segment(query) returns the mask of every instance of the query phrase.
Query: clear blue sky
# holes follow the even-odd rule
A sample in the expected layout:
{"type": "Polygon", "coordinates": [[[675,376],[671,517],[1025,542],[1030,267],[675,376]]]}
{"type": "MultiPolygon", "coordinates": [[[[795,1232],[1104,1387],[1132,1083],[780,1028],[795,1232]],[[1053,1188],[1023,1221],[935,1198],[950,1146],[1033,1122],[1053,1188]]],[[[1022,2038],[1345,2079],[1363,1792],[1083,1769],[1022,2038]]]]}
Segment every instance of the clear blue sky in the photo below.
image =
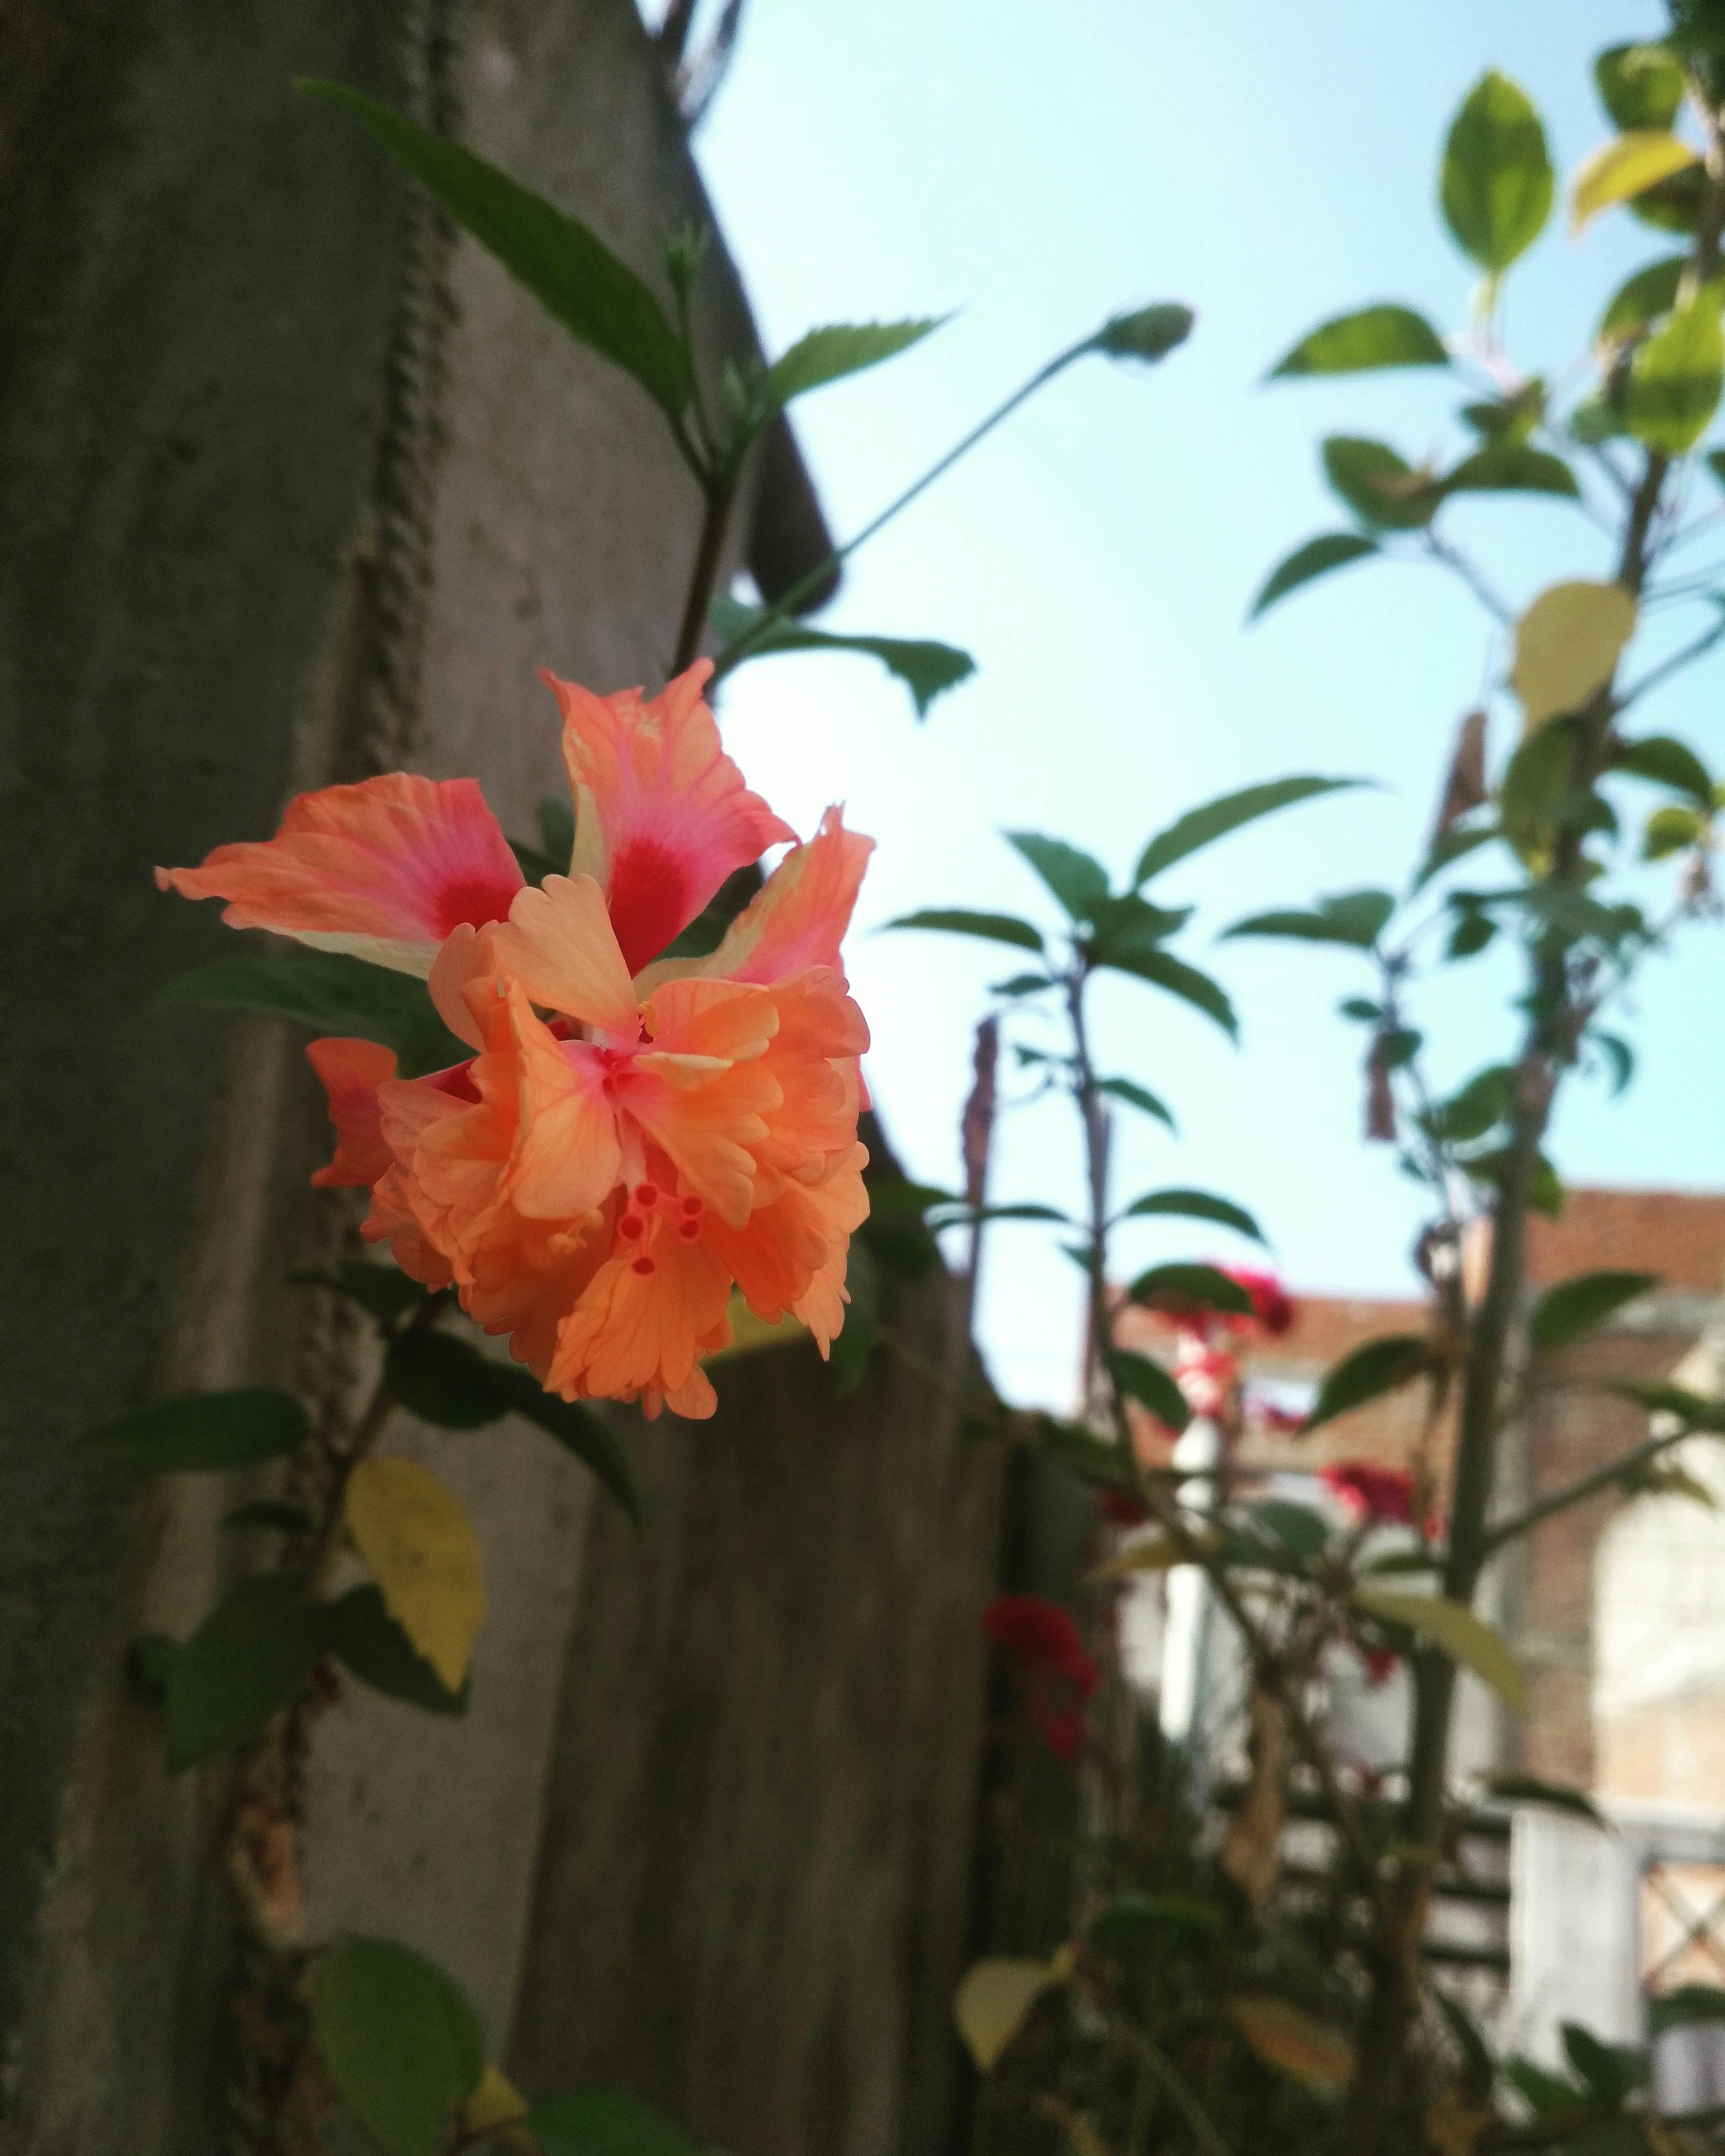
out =
{"type": "MultiPolygon", "coordinates": [[[[1597,46],[1659,28],[1649,1],[1331,1],[1294,9],[1270,0],[751,1],[737,60],[696,147],[770,349],[815,322],[962,311],[916,353],[799,406],[799,427],[834,529],[848,534],[1042,358],[1127,303],[1178,296],[1199,311],[1194,341],[1154,373],[1086,362],[856,558],[828,625],[947,638],[973,653],[981,671],[916,726],[901,690],[864,661],[783,659],[743,670],[726,693],[726,736],[754,783],[804,829],[833,798],[880,841],[853,950],[853,975],[875,1031],[870,1074],[887,1128],[914,1173],[950,1183],[973,1023],[1007,954],[947,939],[870,933],[897,912],[938,902],[1034,911],[1039,890],[998,834],[1027,825],[1076,840],[1122,871],[1149,832],[1213,793],[1292,770],[1369,774],[1384,790],[1295,811],[1175,874],[1168,894],[1202,907],[1191,953],[1240,912],[1403,875],[1425,827],[1455,722],[1502,660],[1476,607],[1433,570],[1350,570],[1245,631],[1244,609],[1268,566],[1302,538],[1342,521],[1318,475],[1314,444],[1331,430],[1382,434],[1415,456],[1443,440],[1455,397],[1430,374],[1261,389],[1262,372],[1310,325],[1368,300],[1404,299],[1448,330],[1465,321],[1471,279],[1431,209],[1437,147],[1456,101],[1485,65],[1502,67],[1535,96],[1565,171],[1604,136],[1586,67],[1597,46]]],[[[1243,943],[1209,953],[1242,1013],[1241,1049],[1170,1001],[1124,982],[1101,998],[1106,1060],[1166,1094],[1181,1116],[1177,1144],[1133,1118],[1118,1145],[1122,1193],[1166,1181],[1214,1187],[1255,1208],[1296,1288],[1404,1291],[1416,1200],[1386,1152],[1360,1142],[1359,1033],[1333,1014],[1364,973],[1347,955],[1243,943]]],[[[1646,975],[1630,1026],[1644,1060],[1626,1101],[1589,1088],[1563,1113],[1557,1151],[1571,1179],[1715,1188],[1725,1183],[1720,933],[1706,928],[1646,975]]],[[[992,1240],[982,1329],[996,1373],[1022,1398],[1070,1399],[1078,1321],[1075,1275],[1037,1229],[1009,1227],[992,1240]]],[[[1558,219],[1509,286],[1512,345],[1527,366],[1568,362],[1619,275],[1666,247],[1619,217],[1572,243],[1558,219]]],[[[1500,501],[1457,517],[1517,604],[1558,577],[1601,573],[1604,542],[1562,506],[1500,501]]],[[[1007,1118],[995,1194],[1070,1200],[1077,1186],[1067,1112],[1044,1104],[1007,1118]]],[[[1450,1077],[1502,1050],[1506,974],[1479,963],[1445,993],[1450,1077]]],[[[1725,764],[1721,666],[1651,708],[1651,720],[1725,764]]],[[[1223,1233],[1145,1231],[1126,1256],[1247,1255],[1223,1233]]]]}

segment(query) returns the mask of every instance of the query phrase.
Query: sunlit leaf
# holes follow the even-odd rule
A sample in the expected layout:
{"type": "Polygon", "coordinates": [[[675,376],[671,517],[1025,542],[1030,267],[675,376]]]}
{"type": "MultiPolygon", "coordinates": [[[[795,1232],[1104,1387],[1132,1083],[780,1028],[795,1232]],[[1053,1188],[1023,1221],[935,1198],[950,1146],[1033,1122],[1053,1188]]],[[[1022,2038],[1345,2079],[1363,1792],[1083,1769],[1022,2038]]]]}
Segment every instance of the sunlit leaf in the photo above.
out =
{"type": "Polygon", "coordinates": [[[921,929],[966,935],[1006,943],[1040,952],[1045,948],[1042,936],[1032,925],[1014,916],[961,909],[925,909],[885,924],[890,929],[921,929]]]}
{"type": "Polygon", "coordinates": [[[1191,1410],[1174,1378],[1164,1367],[1148,1356],[1122,1349],[1111,1352],[1108,1362],[1109,1372],[1120,1393],[1144,1407],[1167,1428],[1178,1432],[1183,1430],[1191,1419],[1191,1410]]]}
{"type": "Polygon", "coordinates": [[[826,326],[809,331],[768,368],[765,382],[768,400],[775,408],[834,381],[880,364],[916,345],[941,324],[937,318],[924,318],[885,324],[826,326]]]}
{"type": "Polygon", "coordinates": [[[1518,86],[1496,71],[1487,71],[1471,89],[1455,116],[1447,138],[1440,172],[1440,199],[1445,222],[1459,245],[1484,271],[1494,275],[1502,272],[1537,239],[1550,215],[1555,180],[1538,112],[1518,86]]]}
{"type": "Polygon", "coordinates": [[[1299,776],[1253,785],[1219,798],[1186,813],[1147,843],[1134,871],[1135,884],[1143,886],[1177,862],[1269,814],[1324,794],[1357,788],[1367,783],[1358,779],[1299,776]]]}
{"type": "Polygon", "coordinates": [[[1352,1351],[1325,1374],[1316,1400],[1301,1427],[1307,1432],[1404,1384],[1425,1373],[1430,1368],[1430,1348],[1423,1336],[1399,1333],[1369,1341],[1352,1351]]]}
{"type": "Polygon", "coordinates": [[[1031,832],[1008,832],[1007,839],[1030,865],[1072,919],[1081,921],[1091,919],[1097,907],[1109,898],[1109,880],[1106,870],[1089,855],[1067,843],[1031,832]]]}
{"type": "Polygon", "coordinates": [[[434,2156],[443,2148],[455,2112],[480,2087],[485,2068],[484,2039],[471,2009],[456,1986],[429,1962],[393,1941],[349,1935],[313,1960],[309,1979],[311,2028],[317,2050],[345,2104],[389,2156],[434,2156]]]}
{"type": "Polygon", "coordinates": [[[305,1409],[291,1396],[274,1389],[258,1388],[189,1394],[164,1401],[119,1419],[89,1433],[85,1441],[100,1449],[105,1457],[152,1473],[224,1471],[260,1464],[295,1450],[311,1434],[305,1409]]]}
{"type": "Polygon", "coordinates": [[[651,290],[590,228],[521,186],[454,140],[422,128],[406,116],[342,84],[302,77],[296,85],[305,94],[353,114],[405,172],[408,173],[575,337],[630,374],[670,417],[679,416],[689,400],[692,380],[690,358],[651,290]]]}
{"type": "Polygon", "coordinates": [[[710,621],[722,647],[727,651],[747,638],[754,637],[743,657],[747,661],[795,652],[849,651],[875,659],[909,690],[919,719],[925,716],[936,698],[969,678],[976,670],[974,660],[964,651],[932,639],[910,639],[824,630],[782,618],[755,638],[755,626],[766,619],[765,610],[726,598],[716,598],[710,610],[710,621]]]}
{"type": "Polygon", "coordinates": [[[1672,457],[1686,454],[1702,436],[1717,408],[1725,380],[1725,330],[1722,330],[1721,307],[1725,300],[1725,280],[1716,280],[1703,287],[1687,305],[1680,306],[1636,351],[1630,363],[1625,413],[1630,430],[1645,445],[1672,457]]]}
{"type": "Polygon", "coordinates": [[[1020,1958],[988,1958],[973,1964],[957,1988],[953,2010],[957,2026],[980,2073],[990,2073],[1020,2030],[1038,1999],[1060,1979],[1049,1963],[1020,1958]]]}
{"type": "Polygon", "coordinates": [[[166,1701],[167,1754],[169,1770],[175,1773],[252,1737],[298,1692],[326,1647],[324,1614],[292,1581],[264,1576],[242,1582],[167,1659],[166,1701]]]}
{"type": "Polygon", "coordinates": [[[1354,1606],[1368,1615],[1404,1628],[1441,1649],[1451,1659],[1467,1666],[1520,1714],[1527,1711],[1525,1681],[1502,1635],[1463,1603],[1443,1597],[1406,1594],[1368,1583],[1356,1586],[1350,1598],[1354,1606]]]}
{"type": "Polygon", "coordinates": [[[1378,542],[1361,533],[1331,533],[1315,536],[1291,552],[1270,574],[1255,598],[1247,619],[1255,619],[1281,597],[1319,577],[1381,551],[1378,542]]]}
{"type": "Polygon", "coordinates": [[[1226,2012],[1256,2056],[1271,2067],[1321,2095],[1338,2095],[1352,2082],[1356,2065],[1355,2050],[1349,2041],[1291,2003],[1270,1994],[1240,1994],[1226,2000],[1226,2012]]]}
{"type": "Polygon", "coordinates": [[[1633,596],[1617,584],[1577,579],[1550,587],[1533,600],[1516,624],[1511,684],[1522,703],[1530,729],[1555,716],[1580,711],[1610,680],[1618,660],[1634,633],[1638,613],[1633,596]]]}
{"type": "Polygon", "coordinates": [[[1630,200],[1697,162],[1694,151],[1673,135],[1659,130],[1639,130],[1623,133],[1594,152],[1578,171],[1573,187],[1571,202],[1572,229],[1579,232],[1591,218],[1607,208],[1630,200]]]}
{"type": "Polygon", "coordinates": [[[371,1458],[360,1461],[349,1478],[342,1515],[347,1532],[376,1578],[388,1609],[449,1691],[458,1692],[467,1674],[473,1644],[485,1610],[481,1560],[471,1524],[459,1500],[432,1471],[412,1460],[371,1458]]]}
{"type": "Polygon", "coordinates": [[[1523,443],[1505,440],[1487,444],[1446,474],[1441,484],[1446,495],[1473,491],[1527,491],[1574,499],[1579,497],[1580,489],[1571,470],[1561,459],[1523,443]]]}
{"type": "Polygon", "coordinates": [[[1686,91],[1683,67],[1668,47],[1654,42],[1617,44],[1599,53],[1594,63],[1594,80],[1604,106],[1615,125],[1625,130],[1669,129],[1678,113],[1686,91]]]}
{"type": "Polygon", "coordinates": [[[1271,371],[1271,378],[1419,366],[1445,366],[1450,357],[1440,337],[1421,315],[1402,305],[1380,303],[1331,320],[1308,334],[1271,371]]]}
{"type": "Polygon", "coordinates": [[[1658,1276],[1644,1272],[1604,1270],[1582,1275],[1554,1286],[1538,1299],[1529,1320],[1529,1335],[1534,1348],[1548,1353],[1568,1345],[1618,1311],[1658,1286],[1658,1276]]]}
{"type": "Polygon", "coordinates": [[[1431,472],[1411,466],[1389,445],[1369,438],[1332,435],[1322,442],[1321,453],[1325,475],[1337,495],[1370,527],[1389,529],[1419,529],[1428,524],[1443,497],[1431,472]]]}
{"type": "Polygon", "coordinates": [[[1656,810],[1648,817],[1644,831],[1642,860],[1653,863],[1688,850],[1700,843],[1707,830],[1707,822],[1692,809],[1667,806],[1656,810]]]}

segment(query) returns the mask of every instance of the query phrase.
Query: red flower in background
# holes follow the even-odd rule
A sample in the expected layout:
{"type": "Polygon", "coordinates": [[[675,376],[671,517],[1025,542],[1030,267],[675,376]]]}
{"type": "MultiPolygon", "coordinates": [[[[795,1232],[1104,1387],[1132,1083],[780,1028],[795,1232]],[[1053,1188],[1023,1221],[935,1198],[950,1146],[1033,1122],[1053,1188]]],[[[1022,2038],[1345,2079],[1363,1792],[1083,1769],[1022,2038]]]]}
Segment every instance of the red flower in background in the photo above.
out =
{"type": "Polygon", "coordinates": [[[1096,1690],[1101,1671],[1085,1648],[1071,1614],[1053,1603],[1036,1595],[1009,1594],[995,1597],[983,1614],[984,1632],[1010,1657],[1029,1717],[1049,1749],[1065,1761],[1076,1757],[1083,1732],[1082,1703],[1096,1690]]]}
{"type": "Polygon", "coordinates": [[[1270,1337],[1281,1337],[1291,1328],[1296,1317],[1295,1304],[1274,1274],[1240,1268],[1227,1268],[1228,1276],[1249,1293],[1253,1304],[1253,1320],[1270,1337]]]}
{"type": "Polygon", "coordinates": [[[1411,1525],[1413,1521],[1413,1479],[1406,1471],[1382,1467],[1365,1460],[1337,1462],[1321,1470],[1321,1480],[1358,1522],[1411,1525]]]}

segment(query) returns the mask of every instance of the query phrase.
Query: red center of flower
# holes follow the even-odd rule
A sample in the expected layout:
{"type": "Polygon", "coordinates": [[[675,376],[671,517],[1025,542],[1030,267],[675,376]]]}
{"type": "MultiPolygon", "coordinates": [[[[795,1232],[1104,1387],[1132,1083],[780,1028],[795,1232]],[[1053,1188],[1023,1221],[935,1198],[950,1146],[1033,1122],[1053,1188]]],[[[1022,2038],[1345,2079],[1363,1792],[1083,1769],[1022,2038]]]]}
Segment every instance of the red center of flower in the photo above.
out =
{"type": "Polygon", "coordinates": [[[639,836],[627,843],[612,862],[608,901],[610,919],[629,972],[634,974],[665,948],[690,918],[688,880],[682,864],[659,840],[639,836]]]}
{"type": "Polygon", "coordinates": [[[506,920],[519,886],[506,886],[499,879],[481,875],[455,876],[439,885],[433,896],[438,937],[446,937],[458,926],[466,922],[476,927],[506,920]]]}

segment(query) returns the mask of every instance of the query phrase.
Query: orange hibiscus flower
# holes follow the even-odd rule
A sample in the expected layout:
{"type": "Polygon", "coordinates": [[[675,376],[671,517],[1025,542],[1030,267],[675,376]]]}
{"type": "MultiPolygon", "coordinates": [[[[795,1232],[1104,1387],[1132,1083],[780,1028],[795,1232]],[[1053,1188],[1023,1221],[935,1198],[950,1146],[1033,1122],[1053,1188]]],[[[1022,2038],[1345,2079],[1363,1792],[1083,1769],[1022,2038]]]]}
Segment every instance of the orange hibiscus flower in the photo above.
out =
{"type": "Polygon", "coordinates": [[[228,901],[226,919],[424,975],[435,1007],[474,1056],[427,1079],[398,1080],[392,1052],[365,1040],[320,1040],[307,1052],[328,1094],[339,1144],[316,1181],[372,1188],[367,1232],[428,1286],[454,1286],[466,1310],[565,1398],[617,1398],[701,1417],[716,1404],[699,1358],[726,1344],[733,1287],[763,1319],[796,1315],[827,1351],[843,1320],[848,1239],[868,1212],[856,1128],[867,1029],[849,993],[839,953],[871,845],[829,809],[814,839],[793,850],[707,957],[661,957],[732,873],[792,833],[743,783],[701,694],[711,666],[702,660],[650,701],[634,690],[603,698],[554,679],[577,823],[571,872],[528,887],[475,784],[395,775],[297,799],[273,841],[218,848],[199,869],[157,871],[162,887],[228,901]]]}

